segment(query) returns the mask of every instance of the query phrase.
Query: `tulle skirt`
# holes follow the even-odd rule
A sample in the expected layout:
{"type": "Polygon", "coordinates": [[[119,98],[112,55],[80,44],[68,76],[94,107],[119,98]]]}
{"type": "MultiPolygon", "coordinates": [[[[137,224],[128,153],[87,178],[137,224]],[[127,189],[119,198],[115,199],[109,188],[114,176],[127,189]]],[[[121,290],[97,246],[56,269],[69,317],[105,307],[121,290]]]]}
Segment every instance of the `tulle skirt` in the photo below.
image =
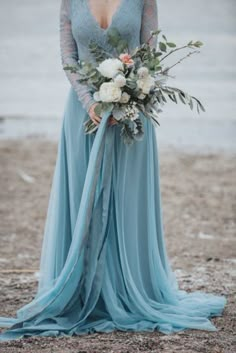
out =
{"type": "Polygon", "coordinates": [[[190,293],[179,289],[175,275],[170,266],[166,250],[162,219],[158,155],[155,127],[140,113],[144,128],[144,136],[142,140],[126,146],[120,138],[120,125],[108,126],[109,113],[104,114],[96,135],[85,135],[83,123],[89,118],[71,87],[65,107],[47,215],[41,256],[40,275],[37,293],[33,301],[18,310],[16,318],[0,318],[0,326],[9,329],[0,335],[0,340],[7,340],[30,336],[48,336],[77,335],[95,332],[109,332],[114,330],[133,331],[158,331],[168,334],[186,329],[217,330],[211,322],[209,317],[221,315],[226,303],[226,297],[198,291],[190,293]]]}

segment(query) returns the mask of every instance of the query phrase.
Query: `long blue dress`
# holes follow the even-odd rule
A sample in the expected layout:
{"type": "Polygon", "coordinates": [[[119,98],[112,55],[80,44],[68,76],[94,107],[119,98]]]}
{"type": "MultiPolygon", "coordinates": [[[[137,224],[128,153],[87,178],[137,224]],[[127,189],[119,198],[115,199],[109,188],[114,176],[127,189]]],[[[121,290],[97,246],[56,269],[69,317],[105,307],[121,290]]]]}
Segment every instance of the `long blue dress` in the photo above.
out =
{"type": "MultiPolygon", "coordinates": [[[[129,146],[125,145],[120,136],[120,126],[108,126],[109,112],[103,115],[96,135],[85,135],[83,122],[87,120],[89,107],[94,103],[92,94],[87,87],[77,82],[77,74],[67,73],[71,86],[65,108],[56,164],[49,203],[42,250],[38,290],[34,300],[17,311],[17,318],[0,318],[0,326],[9,329],[0,335],[0,340],[7,340],[34,335],[48,336],[75,335],[96,332],[107,332],[115,330],[146,331],[157,330],[166,334],[190,328],[215,331],[216,327],[210,322],[209,317],[221,315],[226,302],[226,297],[198,291],[190,293],[179,289],[174,273],[171,269],[166,251],[162,220],[157,143],[154,125],[140,113],[144,126],[144,139],[129,146]]],[[[121,0],[108,28],[102,28],[95,17],[89,0],[62,0],[60,17],[61,52],[63,65],[76,63],[79,59],[90,59],[88,45],[89,39],[94,39],[108,51],[107,32],[110,27],[117,27],[128,41],[130,50],[149,38],[151,29],[157,29],[157,6],[155,0],[121,0]]],[[[153,40],[152,46],[158,44],[153,40]]]]}

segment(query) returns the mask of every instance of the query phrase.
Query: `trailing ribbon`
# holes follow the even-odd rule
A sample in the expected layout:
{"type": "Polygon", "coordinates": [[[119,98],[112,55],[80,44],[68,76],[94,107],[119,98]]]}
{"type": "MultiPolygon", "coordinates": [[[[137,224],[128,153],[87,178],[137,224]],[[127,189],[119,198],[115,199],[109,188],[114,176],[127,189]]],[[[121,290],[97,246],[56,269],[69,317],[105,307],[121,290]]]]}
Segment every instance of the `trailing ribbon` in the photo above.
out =
{"type": "MultiPolygon", "coordinates": [[[[105,262],[106,248],[106,240],[108,233],[109,207],[111,198],[112,178],[112,167],[114,136],[114,129],[108,126],[107,122],[111,112],[106,112],[102,117],[94,139],[91,151],[87,170],[78,214],[67,259],[61,272],[54,284],[49,290],[43,292],[31,302],[20,309],[17,313],[17,319],[6,319],[6,323],[14,323],[0,338],[16,338],[30,331],[43,331],[43,321],[57,317],[64,314],[68,310],[72,308],[74,303],[80,300],[81,304],[81,309],[74,325],[77,326],[83,322],[95,306],[100,292],[101,280],[97,279],[104,273],[101,269],[105,262]]],[[[69,328],[71,332],[72,327],[69,328]]]]}

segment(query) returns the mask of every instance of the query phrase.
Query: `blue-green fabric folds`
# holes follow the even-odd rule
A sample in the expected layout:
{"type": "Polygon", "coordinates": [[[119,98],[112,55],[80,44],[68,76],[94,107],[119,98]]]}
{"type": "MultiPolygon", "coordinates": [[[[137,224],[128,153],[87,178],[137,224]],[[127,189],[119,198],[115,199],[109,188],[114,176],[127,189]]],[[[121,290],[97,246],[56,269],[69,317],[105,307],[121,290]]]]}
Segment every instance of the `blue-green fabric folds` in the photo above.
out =
{"type": "Polygon", "coordinates": [[[166,250],[162,219],[157,140],[154,126],[140,113],[144,126],[144,139],[129,146],[124,144],[120,136],[120,129],[118,125],[111,126],[107,124],[109,113],[104,114],[96,135],[85,135],[83,123],[88,119],[87,113],[78,100],[75,92],[71,87],[66,104],[58,148],[57,158],[49,203],[41,258],[39,286],[34,300],[17,311],[17,318],[0,318],[0,326],[9,329],[0,335],[0,341],[38,335],[43,336],[77,335],[95,332],[109,332],[114,330],[147,331],[158,330],[166,334],[189,328],[215,331],[216,327],[210,322],[210,317],[221,315],[226,302],[226,297],[198,291],[190,293],[179,289],[174,273],[171,269],[166,250]]]}

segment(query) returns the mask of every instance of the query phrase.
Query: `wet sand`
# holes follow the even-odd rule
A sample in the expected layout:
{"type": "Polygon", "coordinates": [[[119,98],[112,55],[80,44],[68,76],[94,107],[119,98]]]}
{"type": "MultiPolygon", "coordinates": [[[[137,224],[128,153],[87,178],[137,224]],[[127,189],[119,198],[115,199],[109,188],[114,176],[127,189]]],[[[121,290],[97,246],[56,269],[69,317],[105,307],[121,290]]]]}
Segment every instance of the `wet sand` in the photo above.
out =
{"type": "MultiPolygon", "coordinates": [[[[70,338],[33,338],[0,344],[0,352],[7,353],[55,353],[77,353],[113,352],[118,353],[131,352],[171,352],[232,353],[236,351],[234,334],[235,330],[235,274],[236,256],[235,251],[236,197],[235,181],[236,177],[236,155],[231,153],[188,153],[171,148],[160,151],[160,169],[164,224],[167,247],[172,266],[176,272],[180,287],[189,291],[198,290],[226,295],[228,303],[222,317],[211,319],[220,331],[212,332],[190,330],[167,336],[158,332],[148,333],[138,333],[118,332],[70,338]]],[[[32,299],[36,290],[37,277],[35,272],[38,270],[42,237],[50,189],[57,151],[57,143],[45,139],[32,137],[22,140],[0,141],[0,195],[1,199],[0,210],[1,221],[0,230],[1,235],[0,260],[0,299],[1,305],[0,316],[14,316],[16,310],[32,299]]]]}

